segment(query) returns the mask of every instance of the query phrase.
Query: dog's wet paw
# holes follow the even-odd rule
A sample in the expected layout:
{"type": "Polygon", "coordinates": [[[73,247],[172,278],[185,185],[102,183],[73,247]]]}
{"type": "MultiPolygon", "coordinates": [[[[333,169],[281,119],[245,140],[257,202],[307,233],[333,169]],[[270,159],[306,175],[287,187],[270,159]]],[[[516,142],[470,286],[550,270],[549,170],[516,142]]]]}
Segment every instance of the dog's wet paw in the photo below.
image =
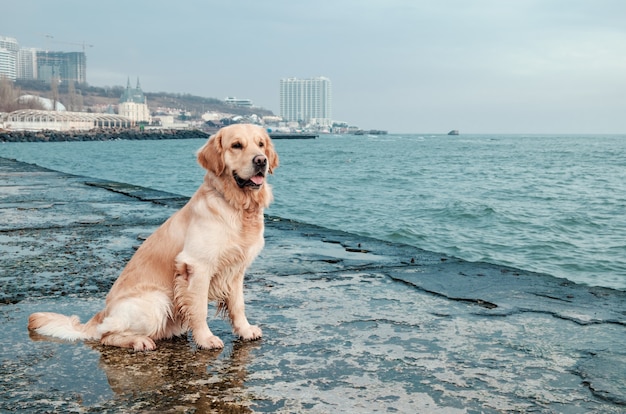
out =
{"type": "Polygon", "coordinates": [[[195,339],[196,344],[199,348],[204,349],[220,349],[224,348],[224,344],[222,340],[218,337],[214,335],[199,339],[195,339]]]}
{"type": "Polygon", "coordinates": [[[243,329],[236,333],[241,337],[242,340],[249,341],[260,339],[262,336],[262,329],[255,325],[249,325],[247,328],[243,329]]]}

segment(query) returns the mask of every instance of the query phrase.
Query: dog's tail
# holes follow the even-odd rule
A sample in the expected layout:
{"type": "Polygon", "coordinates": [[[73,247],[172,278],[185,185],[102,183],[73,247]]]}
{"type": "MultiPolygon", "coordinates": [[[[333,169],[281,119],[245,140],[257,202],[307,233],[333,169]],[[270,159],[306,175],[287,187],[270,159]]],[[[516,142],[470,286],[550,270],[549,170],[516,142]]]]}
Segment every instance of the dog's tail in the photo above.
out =
{"type": "Polygon", "coordinates": [[[28,330],[37,332],[42,335],[50,336],[71,341],[80,340],[99,339],[100,336],[92,322],[97,318],[95,317],[85,324],[81,324],[78,316],[67,316],[60,314],[48,312],[39,312],[30,315],[28,323],[28,330]]]}

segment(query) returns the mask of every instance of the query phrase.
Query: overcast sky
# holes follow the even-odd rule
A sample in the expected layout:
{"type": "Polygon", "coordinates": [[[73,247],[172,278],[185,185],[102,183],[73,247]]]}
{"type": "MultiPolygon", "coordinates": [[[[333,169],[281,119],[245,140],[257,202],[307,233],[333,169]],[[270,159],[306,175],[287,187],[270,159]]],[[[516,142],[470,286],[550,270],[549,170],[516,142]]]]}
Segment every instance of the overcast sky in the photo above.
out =
{"type": "Polygon", "coordinates": [[[331,78],[333,91],[333,118],[367,129],[384,129],[394,132],[444,133],[455,128],[464,133],[626,133],[626,0],[282,0],[202,1],[120,0],[94,1],[4,0],[0,5],[0,35],[16,38],[21,46],[63,51],[80,51],[86,43],[88,84],[95,86],[125,85],[130,76],[133,86],[139,76],[143,91],[183,93],[222,99],[228,96],[253,99],[254,104],[279,113],[279,79],[286,77],[306,78],[320,76],[331,78]]]}

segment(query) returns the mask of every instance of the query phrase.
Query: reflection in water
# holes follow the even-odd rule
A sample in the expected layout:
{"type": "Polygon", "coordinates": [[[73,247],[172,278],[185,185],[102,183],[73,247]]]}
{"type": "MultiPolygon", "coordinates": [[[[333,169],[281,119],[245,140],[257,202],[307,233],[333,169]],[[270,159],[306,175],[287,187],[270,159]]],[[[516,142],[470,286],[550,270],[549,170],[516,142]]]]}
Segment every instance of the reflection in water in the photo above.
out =
{"type": "MultiPolygon", "coordinates": [[[[247,375],[246,367],[252,362],[250,352],[260,346],[262,341],[245,342],[241,341],[226,341],[226,347],[222,350],[200,350],[190,345],[190,340],[184,336],[170,340],[159,341],[157,350],[148,352],[136,352],[121,348],[104,346],[96,342],[85,343],[100,354],[99,366],[105,374],[110,388],[118,397],[104,402],[101,408],[108,409],[149,412],[188,412],[209,413],[213,412],[246,413],[253,412],[250,408],[254,398],[247,393],[244,385],[247,375]]],[[[44,341],[63,342],[31,332],[30,336],[32,341],[44,341]]]]}
{"type": "Polygon", "coordinates": [[[260,341],[252,342],[235,341],[231,347],[213,351],[193,349],[186,337],[173,340],[159,342],[157,350],[150,352],[130,352],[124,349],[97,345],[93,347],[101,352],[100,366],[107,376],[110,387],[120,399],[125,400],[135,409],[159,408],[159,412],[170,410],[180,411],[191,410],[198,412],[214,412],[249,413],[251,400],[245,391],[244,384],[247,374],[246,367],[250,361],[250,351],[260,345],[260,341]]]}

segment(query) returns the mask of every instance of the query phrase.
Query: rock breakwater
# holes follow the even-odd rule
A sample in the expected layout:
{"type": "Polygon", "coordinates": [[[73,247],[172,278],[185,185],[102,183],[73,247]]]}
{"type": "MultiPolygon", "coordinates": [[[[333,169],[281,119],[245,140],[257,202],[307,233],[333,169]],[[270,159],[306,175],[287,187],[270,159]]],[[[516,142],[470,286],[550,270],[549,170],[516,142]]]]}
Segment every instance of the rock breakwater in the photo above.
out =
{"type": "Polygon", "coordinates": [[[146,130],[132,129],[94,129],[87,131],[56,131],[52,130],[30,131],[0,131],[0,142],[51,142],[74,141],[96,141],[119,140],[150,140],[173,139],[206,138],[210,135],[203,131],[195,129],[150,129],[146,130]]]}

